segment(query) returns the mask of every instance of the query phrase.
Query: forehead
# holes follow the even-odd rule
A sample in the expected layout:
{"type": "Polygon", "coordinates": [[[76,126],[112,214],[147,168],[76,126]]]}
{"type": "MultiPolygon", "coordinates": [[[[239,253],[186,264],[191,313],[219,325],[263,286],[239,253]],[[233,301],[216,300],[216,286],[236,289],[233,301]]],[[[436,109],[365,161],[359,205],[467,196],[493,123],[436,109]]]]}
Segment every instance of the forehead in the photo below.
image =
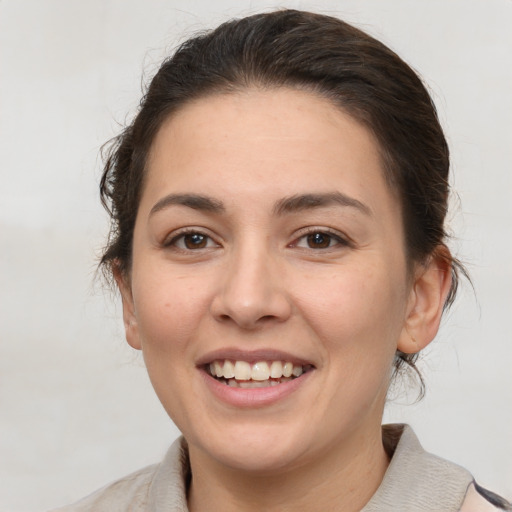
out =
{"type": "Polygon", "coordinates": [[[200,186],[204,193],[236,194],[241,191],[272,195],[279,193],[288,195],[310,191],[336,190],[356,196],[389,196],[390,192],[384,178],[378,144],[369,130],[356,120],[326,99],[309,92],[283,88],[270,90],[249,89],[236,93],[214,95],[196,100],[183,107],[164,122],[153,142],[148,163],[147,192],[153,195],[168,187],[184,193],[200,186]]]}

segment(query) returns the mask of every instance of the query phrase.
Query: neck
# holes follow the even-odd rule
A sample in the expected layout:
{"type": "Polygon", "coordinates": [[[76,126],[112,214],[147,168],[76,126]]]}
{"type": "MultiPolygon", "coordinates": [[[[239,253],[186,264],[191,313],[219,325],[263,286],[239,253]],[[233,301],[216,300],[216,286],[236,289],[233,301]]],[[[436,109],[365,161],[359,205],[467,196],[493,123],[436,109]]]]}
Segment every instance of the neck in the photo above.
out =
{"type": "Polygon", "coordinates": [[[383,446],[380,429],[370,437],[360,435],[350,441],[328,449],[314,460],[297,467],[264,474],[247,472],[226,466],[208,457],[202,452],[190,446],[190,454],[192,477],[188,498],[190,512],[248,512],[264,510],[270,512],[284,512],[300,510],[317,511],[360,511],[379,487],[389,462],[383,446]]]}

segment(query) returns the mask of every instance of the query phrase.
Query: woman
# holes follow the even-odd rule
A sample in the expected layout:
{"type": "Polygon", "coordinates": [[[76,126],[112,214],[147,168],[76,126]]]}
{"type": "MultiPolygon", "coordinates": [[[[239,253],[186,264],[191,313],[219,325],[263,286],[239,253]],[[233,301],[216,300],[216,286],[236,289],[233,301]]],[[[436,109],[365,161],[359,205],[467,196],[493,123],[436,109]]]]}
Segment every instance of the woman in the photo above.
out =
{"type": "Polygon", "coordinates": [[[435,338],[443,310],[454,300],[460,267],[445,245],[444,219],[447,211],[449,154],[435,109],[420,79],[399,57],[373,38],[335,18],[288,10],[236,20],[186,42],[156,73],[134,121],[113,143],[101,184],[102,198],[112,217],[112,232],[101,262],[121,290],[127,342],[142,352],[155,392],[184,437],[174,444],[161,464],[143,469],[62,510],[210,510],[343,510],[511,510],[506,501],[478,486],[466,470],[423,451],[410,427],[380,425],[390,381],[408,366],[414,372],[416,355],[435,338]]]}

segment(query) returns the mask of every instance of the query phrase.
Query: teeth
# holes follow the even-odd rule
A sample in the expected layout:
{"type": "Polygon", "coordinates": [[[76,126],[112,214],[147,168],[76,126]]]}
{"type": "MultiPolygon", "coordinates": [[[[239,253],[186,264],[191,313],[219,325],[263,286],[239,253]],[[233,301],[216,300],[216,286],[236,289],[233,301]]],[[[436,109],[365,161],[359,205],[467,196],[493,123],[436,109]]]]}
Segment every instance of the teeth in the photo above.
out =
{"type": "Polygon", "coordinates": [[[235,376],[234,365],[231,361],[227,360],[224,362],[223,369],[223,377],[227,379],[231,379],[235,376]]]}
{"type": "Polygon", "coordinates": [[[290,362],[286,362],[283,366],[283,376],[285,377],[289,377],[292,375],[293,371],[293,364],[290,362]]]}
{"type": "Polygon", "coordinates": [[[223,376],[223,371],[221,363],[219,361],[215,361],[209,365],[210,372],[212,376],[221,377],[223,376]]]}
{"type": "Polygon", "coordinates": [[[300,376],[311,368],[310,364],[305,367],[299,365],[295,365],[291,362],[273,361],[270,363],[266,361],[261,361],[251,364],[245,361],[216,360],[209,364],[209,370],[211,375],[220,379],[225,379],[228,386],[239,387],[259,387],[279,384],[300,376]],[[248,386],[243,383],[252,383],[248,386]]]}
{"type": "Polygon", "coordinates": [[[282,377],[283,373],[283,366],[281,362],[279,361],[274,361],[271,363],[270,370],[270,377],[273,378],[278,378],[282,377]]]}
{"type": "Polygon", "coordinates": [[[261,388],[266,387],[268,386],[266,382],[260,381],[242,381],[240,382],[239,383],[239,387],[242,388],[261,388]]]}
{"type": "Polygon", "coordinates": [[[294,379],[291,377],[284,377],[274,380],[269,379],[269,380],[262,381],[248,380],[244,381],[244,380],[239,381],[233,378],[231,379],[222,380],[221,382],[230,387],[250,389],[248,388],[258,388],[271,387],[276,386],[282,383],[288,382],[294,379]]]}
{"type": "Polygon", "coordinates": [[[303,372],[302,366],[293,366],[292,375],[296,377],[299,377],[303,372]]]}
{"type": "Polygon", "coordinates": [[[218,377],[222,377],[223,375],[223,369],[221,364],[219,361],[215,361],[214,364],[215,375],[218,377]]]}
{"type": "Polygon", "coordinates": [[[252,373],[250,364],[244,361],[236,361],[234,367],[234,374],[235,379],[239,380],[243,380],[243,381],[251,379],[251,375],[252,373]]]}
{"type": "Polygon", "coordinates": [[[254,381],[264,381],[269,379],[270,375],[270,370],[268,364],[264,361],[258,362],[253,365],[251,371],[251,379],[254,381]]]}

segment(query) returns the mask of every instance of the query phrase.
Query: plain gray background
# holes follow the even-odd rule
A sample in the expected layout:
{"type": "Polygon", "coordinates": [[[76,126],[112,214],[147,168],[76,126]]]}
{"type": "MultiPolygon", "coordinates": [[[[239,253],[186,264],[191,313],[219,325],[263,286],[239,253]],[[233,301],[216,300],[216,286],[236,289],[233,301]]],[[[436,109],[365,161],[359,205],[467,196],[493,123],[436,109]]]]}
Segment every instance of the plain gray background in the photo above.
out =
{"type": "Polygon", "coordinates": [[[385,420],[411,422],[426,448],[469,468],[481,484],[512,498],[512,266],[512,171],[512,65],[512,2],[508,0],[339,0],[335,1],[151,0],[0,0],[0,510],[16,512],[42,510],[77,499],[107,482],[160,459],[178,433],[153,394],[140,357],[125,344],[117,299],[94,284],[95,261],[108,227],[96,193],[100,171],[99,148],[134,111],[140,96],[141,75],[152,76],[161,57],[194,31],[212,27],[226,19],[280,6],[308,9],[336,15],[363,28],[387,43],[424,76],[432,91],[452,149],[455,196],[449,225],[456,236],[450,247],[467,263],[476,288],[476,297],[467,285],[421,365],[427,383],[427,397],[417,405],[400,405],[408,401],[404,396],[389,406],[385,420]]]}

